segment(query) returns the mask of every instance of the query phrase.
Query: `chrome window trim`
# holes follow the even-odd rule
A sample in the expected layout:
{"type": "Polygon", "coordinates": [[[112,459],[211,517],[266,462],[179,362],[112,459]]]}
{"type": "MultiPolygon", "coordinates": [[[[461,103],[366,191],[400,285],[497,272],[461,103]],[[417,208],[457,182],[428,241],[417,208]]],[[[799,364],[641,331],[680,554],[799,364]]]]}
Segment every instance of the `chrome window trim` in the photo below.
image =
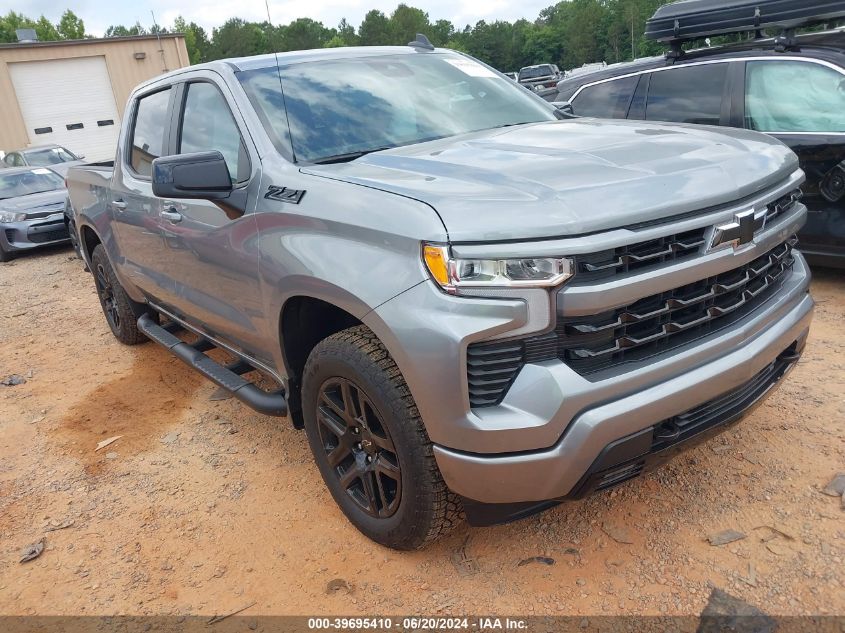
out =
{"type": "MultiPolygon", "coordinates": [[[[642,70],[585,84],[579,87],[573,95],[569,98],[569,102],[574,104],[575,100],[584,89],[608,82],[615,81],[635,76],[695,66],[712,64],[755,61],[793,61],[816,64],[827,67],[845,76],[845,69],[825,60],[791,55],[784,56],[760,56],[725,58],[721,58],[717,60],[707,60],[642,70]]],[[[845,132],[826,132],[822,131],[802,132],[789,131],[781,132],[774,131],[772,132],[759,132],[770,135],[786,135],[790,136],[807,135],[845,136],[845,132]]]]}

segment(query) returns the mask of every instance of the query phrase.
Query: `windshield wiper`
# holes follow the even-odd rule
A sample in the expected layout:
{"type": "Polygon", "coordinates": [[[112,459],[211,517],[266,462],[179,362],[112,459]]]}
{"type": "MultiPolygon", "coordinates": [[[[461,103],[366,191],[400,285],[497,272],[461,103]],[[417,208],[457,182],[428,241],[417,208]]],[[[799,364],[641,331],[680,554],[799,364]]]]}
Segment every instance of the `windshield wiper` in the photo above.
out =
{"type": "Polygon", "coordinates": [[[389,149],[393,149],[394,146],[385,146],[371,149],[339,154],[321,158],[310,162],[314,164],[330,164],[348,162],[359,158],[368,154],[389,149]]]}

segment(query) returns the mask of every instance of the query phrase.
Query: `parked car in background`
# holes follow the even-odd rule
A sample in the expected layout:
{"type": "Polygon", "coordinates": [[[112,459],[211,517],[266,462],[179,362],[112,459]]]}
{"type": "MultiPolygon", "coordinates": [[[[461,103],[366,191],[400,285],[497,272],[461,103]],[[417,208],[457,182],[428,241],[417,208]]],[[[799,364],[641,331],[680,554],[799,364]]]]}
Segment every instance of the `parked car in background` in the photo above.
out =
{"type": "Polygon", "coordinates": [[[63,176],[69,167],[84,164],[84,156],[78,156],[69,150],[59,145],[43,145],[9,152],[3,159],[4,164],[9,167],[49,167],[57,173],[63,176]]]}
{"type": "Polygon", "coordinates": [[[564,78],[569,78],[603,69],[607,67],[607,63],[603,61],[602,62],[590,63],[586,63],[579,67],[565,71],[564,74],[564,78]]]}
{"type": "Polygon", "coordinates": [[[778,139],[795,151],[807,176],[803,189],[805,203],[810,211],[807,223],[799,234],[802,251],[811,264],[845,267],[845,29],[794,36],[790,42],[780,38],[756,39],[727,46],[688,51],[677,58],[671,55],[642,59],[565,79],[557,84],[556,102],[568,102],[575,116],[673,122],[742,128],[764,132],[778,139]]]}
{"type": "Polygon", "coordinates": [[[130,96],[113,166],[74,167],[67,178],[76,231],[108,324],[117,339],[131,345],[151,338],[254,409],[304,426],[317,466],[335,501],[353,524],[380,544],[402,549],[418,548],[452,528],[462,511],[475,524],[512,520],[637,476],[684,446],[728,426],[769,394],[801,356],[812,315],[809,272],[792,238],[807,216],[795,193],[804,179],[794,153],[774,139],[754,132],[614,121],[562,120],[554,107],[472,58],[420,42],[412,46],[323,49],[217,61],[171,72],[137,87],[130,96]],[[224,367],[204,352],[221,346],[238,358],[224,367]],[[269,389],[245,377],[257,368],[279,384],[269,389]],[[766,217],[765,227],[747,214],[751,205],[766,217]]]}
{"type": "Polygon", "coordinates": [[[518,73],[516,72],[505,72],[504,75],[509,78],[515,81],[518,81],[518,73]]]}
{"type": "Polygon", "coordinates": [[[66,242],[69,238],[64,218],[64,211],[67,194],[63,177],[48,168],[40,167],[15,168],[0,170],[0,262],[10,261],[16,253],[30,250],[41,246],[66,242]]]}
{"type": "Polygon", "coordinates": [[[536,92],[554,88],[562,76],[557,66],[553,64],[542,64],[524,67],[518,72],[517,79],[519,83],[536,92]]]}

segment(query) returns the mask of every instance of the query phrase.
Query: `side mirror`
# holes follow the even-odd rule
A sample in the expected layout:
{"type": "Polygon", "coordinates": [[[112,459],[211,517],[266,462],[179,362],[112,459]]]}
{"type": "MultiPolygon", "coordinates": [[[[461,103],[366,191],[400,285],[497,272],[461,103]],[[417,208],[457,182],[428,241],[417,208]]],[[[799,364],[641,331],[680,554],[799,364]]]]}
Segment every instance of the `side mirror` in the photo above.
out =
{"type": "Polygon", "coordinates": [[[82,154],[76,156],[78,160],[83,160],[85,159],[85,155],[80,155],[82,154]]]}
{"type": "Polygon", "coordinates": [[[569,118],[573,118],[576,117],[573,107],[571,103],[567,101],[559,102],[561,101],[556,101],[551,103],[556,107],[559,112],[569,118]]]}
{"type": "Polygon", "coordinates": [[[227,198],[233,190],[231,178],[223,155],[218,150],[187,154],[181,154],[156,158],[152,164],[152,186],[154,195],[162,198],[219,200],[227,198]]]}

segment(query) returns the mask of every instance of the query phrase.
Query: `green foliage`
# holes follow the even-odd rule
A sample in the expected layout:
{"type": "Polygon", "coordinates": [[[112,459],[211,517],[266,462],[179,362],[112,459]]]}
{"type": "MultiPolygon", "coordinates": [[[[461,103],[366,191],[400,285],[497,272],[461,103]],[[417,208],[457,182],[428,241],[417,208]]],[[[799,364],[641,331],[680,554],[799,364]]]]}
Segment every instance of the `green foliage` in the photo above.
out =
{"type": "Polygon", "coordinates": [[[267,32],[260,24],[247,22],[239,18],[231,18],[220,27],[213,29],[212,34],[211,59],[249,56],[269,52],[267,32]]]}
{"type": "Polygon", "coordinates": [[[334,41],[339,41],[343,43],[339,46],[354,46],[359,44],[359,38],[355,31],[355,27],[349,24],[345,18],[342,18],[337,28],[337,35],[331,39],[334,41]]]}
{"type": "Polygon", "coordinates": [[[4,16],[0,16],[0,43],[10,43],[17,42],[16,30],[28,28],[35,30],[38,41],[52,41],[70,39],[81,39],[85,37],[84,23],[71,10],[66,10],[62,15],[59,23],[54,25],[43,14],[37,19],[30,18],[22,14],[10,11],[4,16]]]}
{"type": "Polygon", "coordinates": [[[322,23],[308,18],[299,18],[286,26],[279,27],[282,46],[281,50],[285,51],[314,49],[324,47],[337,34],[335,30],[326,28],[322,23]]]}
{"type": "Polygon", "coordinates": [[[324,48],[335,48],[347,46],[343,38],[338,35],[334,35],[324,46],[324,48]]]}
{"type": "Polygon", "coordinates": [[[388,18],[380,11],[374,9],[368,12],[365,16],[359,28],[359,36],[360,44],[365,46],[388,45],[394,43],[392,26],[388,18]]]}
{"type": "Polygon", "coordinates": [[[421,10],[404,4],[399,4],[393,13],[390,18],[390,27],[392,35],[392,43],[401,44],[406,44],[415,40],[418,33],[427,34],[430,29],[428,14],[421,10]]]}
{"type": "Polygon", "coordinates": [[[193,22],[187,23],[182,16],[178,16],[174,21],[172,32],[183,33],[185,37],[185,42],[191,64],[196,64],[208,61],[211,44],[204,29],[200,26],[193,22]]]}
{"type": "MultiPolygon", "coordinates": [[[[273,25],[232,18],[209,34],[197,24],[178,17],[171,27],[144,28],[139,22],[132,26],[114,25],[106,30],[105,37],[174,32],[183,32],[191,63],[272,52],[348,46],[404,45],[415,39],[417,32],[427,35],[434,45],[468,53],[503,71],[514,71],[524,66],[541,63],[555,63],[563,70],[594,62],[614,63],[664,52],[664,47],[643,37],[646,19],[669,0],[562,0],[542,10],[535,20],[521,19],[514,22],[481,20],[474,25],[454,25],[448,20],[440,19],[433,22],[425,11],[402,2],[389,16],[376,9],[369,11],[357,29],[343,18],[335,29],[309,18],[299,18],[286,25],[273,25]]],[[[0,42],[16,42],[15,28],[34,28],[40,40],[77,39],[85,37],[84,23],[68,9],[55,26],[42,15],[37,20],[12,11],[0,17],[0,42]]],[[[739,40],[742,36],[733,35],[712,38],[713,45],[739,40]]]]}
{"type": "Polygon", "coordinates": [[[114,25],[107,28],[105,32],[105,37],[119,37],[141,35],[145,35],[149,33],[138,21],[136,24],[128,28],[121,25],[114,25]]]}
{"type": "Polygon", "coordinates": [[[58,32],[61,38],[70,40],[81,39],[85,38],[85,27],[83,21],[70,10],[66,10],[62,15],[57,27],[58,32]]]}

